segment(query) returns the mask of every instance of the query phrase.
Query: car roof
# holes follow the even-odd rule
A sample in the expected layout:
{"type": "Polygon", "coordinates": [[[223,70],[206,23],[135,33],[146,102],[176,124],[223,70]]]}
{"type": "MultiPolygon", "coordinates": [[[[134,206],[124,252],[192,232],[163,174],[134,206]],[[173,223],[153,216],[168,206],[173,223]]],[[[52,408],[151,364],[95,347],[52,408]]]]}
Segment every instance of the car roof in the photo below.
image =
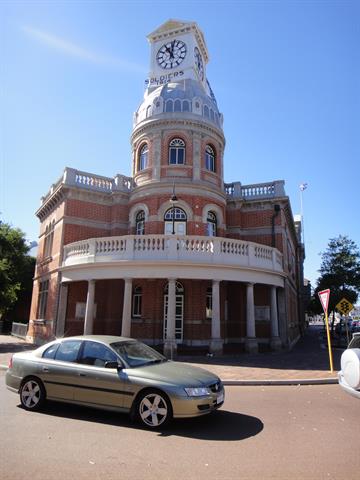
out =
{"type": "Polygon", "coordinates": [[[134,339],[127,337],[116,336],[106,335],[77,335],[79,336],[66,337],[60,338],[62,339],[56,339],[59,340],[63,341],[72,340],[82,340],[97,341],[102,343],[109,344],[120,342],[129,341],[135,341],[134,339]]]}

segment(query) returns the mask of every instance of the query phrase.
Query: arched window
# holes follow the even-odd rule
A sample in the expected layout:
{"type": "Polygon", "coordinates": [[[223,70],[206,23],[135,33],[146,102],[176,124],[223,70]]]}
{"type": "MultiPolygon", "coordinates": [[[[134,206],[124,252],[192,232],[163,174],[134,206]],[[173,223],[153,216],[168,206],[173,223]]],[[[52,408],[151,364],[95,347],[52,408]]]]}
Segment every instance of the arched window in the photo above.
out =
{"type": "Polygon", "coordinates": [[[140,286],[136,286],[133,288],[132,307],[132,317],[141,317],[142,311],[142,289],[140,286]]]}
{"type": "Polygon", "coordinates": [[[207,217],[207,235],[210,236],[216,236],[217,234],[217,220],[216,216],[214,212],[209,211],[207,217]]]}
{"type": "Polygon", "coordinates": [[[215,153],[213,149],[210,145],[206,145],[205,152],[205,168],[210,171],[215,172],[215,153]]]}
{"type": "Polygon", "coordinates": [[[207,319],[211,319],[212,317],[212,287],[208,287],[206,291],[206,317],[207,319]]]}
{"type": "Polygon", "coordinates": [[[204,108],[204,117],[209,118],[209,109],[207,105],[205,105],[204,108]]]}
{"type": "Polygon", "coordinates": [[[173,101],[171,100],[167,100],[165,106],[165,112],[173,112],[173,101]]]}
{"type": "Polygon", "coordinates": [[[139,170],[147,169],[148,165],[149,150],[147,144],[145,144],[141,147],[139,157],[139,170]]]}
{"type": "Polygon", "coordinates": [[[166,211],[164,219],[167,221],[173,220],[174,217],[175,221],[183,221],[187,219],[186,213],[180,208],[176,207],[177,208],[171,208],[166,211]]]}
{"type": "Polygon", "coordinates": [[[151,105],[147,106],[146,113],[146,118],[148,118],[151,114],[151,106],[149,106],[151,105]]]}
{"type": "Polygon", "coordinates": [[[138,212],[136,216],[136,235],[144,235],[145,233],[145,212],[142,210],[138,212]]]}
{"type": "Polygon", "coordinates": [[[175,100],[174,105],[174,111],[176,112],[180,112],[181,110],[181,101],[179,100],[175,100]]]}
{"type": "Polygon", "coordinates": [[[186,163],[185,162],[185,143],[182,139],[176,138],[170,142],[169,147],[169,164],[173,164],[177,165],[186,163]]]}
{"type": "Polygon", "coordinates": [[[175,234],[182,235],[186,235],[186,225],[187,217],[185,212],[181,208],[177,207],[172,207],[166,211],[164,216],[165,230],[165,235],[175,234]]]}
{"type": "Polygon", "coordinates": [[[189,101],[185,100],[183,102],[183,109],[184,113],[186,110],[187,112],[190,111],[190,105],[189,101]]]}

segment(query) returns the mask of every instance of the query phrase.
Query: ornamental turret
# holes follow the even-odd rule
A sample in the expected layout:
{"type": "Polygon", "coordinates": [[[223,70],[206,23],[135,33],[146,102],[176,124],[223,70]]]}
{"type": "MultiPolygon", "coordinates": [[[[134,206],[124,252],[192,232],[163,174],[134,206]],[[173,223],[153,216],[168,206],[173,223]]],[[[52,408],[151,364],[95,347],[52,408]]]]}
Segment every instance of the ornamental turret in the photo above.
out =
{"type": "MultiPolygon", "coordinates": [[[[151,47],[149,76],[147,80],[143,101],[134,115],[134,122],[132,138],[133,156],[132,171],[136,186],[131,199],[132,205],[146,197],[147,203],[152,198],[169,198],[172,191],[176,187],[176,194],[188,205],[192,205],[200,211],[206,205],[212,205],[217,217],[219,230],[224,229],[225,208],[226,204],[223,181],[223,157],[225,142],[222,125],[223,119],[206,75],[206,68],[209,58],[204,36],[196,23],[169,20],[148,36],[151,47]]],[[[190,234],[205,234],[207,221],[202,214],[198,216],[192,210],[191,215],[194,219],[194,228],[186,232],[190,234]]]]}

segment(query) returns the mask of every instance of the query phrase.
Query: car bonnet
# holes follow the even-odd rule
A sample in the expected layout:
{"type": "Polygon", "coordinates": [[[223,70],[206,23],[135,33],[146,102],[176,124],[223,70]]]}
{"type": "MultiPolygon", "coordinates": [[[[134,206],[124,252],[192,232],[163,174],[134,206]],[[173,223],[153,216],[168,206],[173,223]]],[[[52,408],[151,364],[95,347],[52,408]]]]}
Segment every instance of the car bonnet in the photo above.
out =
{"type": "Polygon", "coordinates": [[[168,383],[174,385],[194,387],[209,385],[218,381],[219,381],[218,377],[205,369],[179,362],[167,361],[167,362],[140,367],[125,369],[129,377],[144,378],[150,380],[168,383]]]}

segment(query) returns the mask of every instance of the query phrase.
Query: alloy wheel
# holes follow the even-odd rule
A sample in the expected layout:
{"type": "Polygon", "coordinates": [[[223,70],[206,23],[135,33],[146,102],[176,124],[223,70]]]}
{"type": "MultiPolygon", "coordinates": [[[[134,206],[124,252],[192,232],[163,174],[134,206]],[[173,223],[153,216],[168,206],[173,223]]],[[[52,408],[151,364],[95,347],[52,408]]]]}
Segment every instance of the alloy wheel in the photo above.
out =
{"type": "Polygon", "coordinates": [[[149,393],[143,396],[139,404],[139,416],[142,422],[147,426],[152,428],[156,428],[160,426],[165,424],[169,419],[171,415],[170,408],[167,400],[163,396],[158,393],[149,393]]]}
{"type": "Polygon", "coordinates": [[[43,402],[45,396],[44,394],[44,390],[41,384],[36,379],[32,379],[27,381],[22,385],[20,393],[21,404],[28,410],[34,410],[40,407],[43,402]]]}

